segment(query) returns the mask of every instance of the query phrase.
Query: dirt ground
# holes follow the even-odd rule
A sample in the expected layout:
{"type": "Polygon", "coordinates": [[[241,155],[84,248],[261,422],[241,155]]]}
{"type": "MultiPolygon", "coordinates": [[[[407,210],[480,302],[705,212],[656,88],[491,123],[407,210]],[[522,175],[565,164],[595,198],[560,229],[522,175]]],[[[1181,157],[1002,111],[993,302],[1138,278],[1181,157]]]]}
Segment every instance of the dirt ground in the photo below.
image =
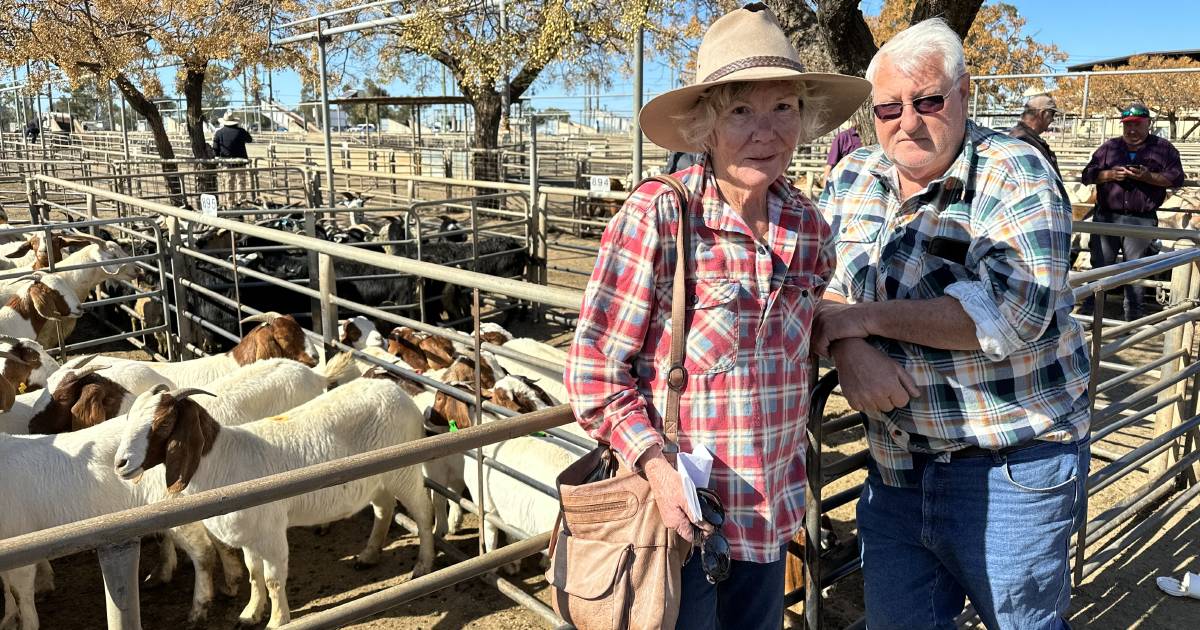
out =
{"type": "MultiPolygon", "coordinates": [[[[1154,578],[1160,575],[1180,575],[1183,570],[1200,571],[1200,526],[1195,515],[1200,499],[1195,499],[1178,515],[1116,556],[1076,588],[1069,618],[1074,627],[1103,628],[1187,629],[1200,627],[1200,601],[1172,599],[1155,588],[1154,578]]],[[[331,532],[322,537],[307,529],[289,530],[291,552],[288,594],[295,619],[407,581],[416,554],[416,539],[396,526],[379,566],[359,572],[353,568],[353,557],[368,537],[369,517],[364,513],[334,525],[331,532]]],[[[434,629],[475,628],[518,630],[546,627],[544,622],[479,580],[471,580],[348,627],[378,629],[434,629]]],[[[38,604],[43,628],[74,630],[104,628],[104,597],[95,553],[85,553],[54,561],[58,589],[41,597],[38,604]]],[[[180,568],[172,584],[141,590],[142,625],[149,630],[185,625],[192,592],[192,569],[181,553],[180,568]]],[[[862,579],[856,574],[827,589],[823,615],[826,627],[844,627],[862,616],[862,579]]],[[[1088,515],[1092,518],[1145,483],[1148,477],[1137,471],[1091,498],[1088,515]]],[[[203,628],[232,628],[248,596],[245,583],[235,598],[218,597],[203,628]]],[[[1148,420],[1114,433],[1100,445],[1120,455],[1148,438],[1154,424],[1148,420]]],[[[562,346],[570,342],[571,329],[563,325],[517,321],[511,326],[517,334],[540,337],[562,346]]],[[[824,446],[830,462],[862,450],[866,444],[858,427],[830,437],[824,446]]],[[[546,583],[536,560],[527,558],[520,573],[510,579],[524,591],[547,601],[546,583]]],[[[476,554],[476,521],[468,517],[463,530],[447,540],[467,555],[476,554]]],[[[830,513],[837,533],[844,541],[854,535],[853,503],[830,513]]],[[[1159,356],[1161,348],[1149,342],[1121,354],[1120,360],[1137,365],[1159,356]]],[[[591,255],[558,251],[553,263],[590,272],[591,255]]],[[[585,276],[552,270],[551,283],[580,288],[585,276]]],[[[861,471],[832,483],[825,491],[826,496],[861,483],[861,471]]],[[[826,408],[826,417],[840,417],[851,412],[836,394],[826,408]]],[[[147,539],[143,546],[142,569],[156,564],[156,542],[147,539]]],[[[1124,397],[1151,382],[1143,377],[1111,393],[1110,397],[1124,397]]],[[[562,242],[594,244],[595,240],[560,237],[562,242]]],[[[1093,474],[1108,462],[1093,458],[1093,474]]],[[[448,566],[449,560],[439,552],[437,567],[448,566]]],[[[114,345],[107,352],[128,350],[114,345]]]]}

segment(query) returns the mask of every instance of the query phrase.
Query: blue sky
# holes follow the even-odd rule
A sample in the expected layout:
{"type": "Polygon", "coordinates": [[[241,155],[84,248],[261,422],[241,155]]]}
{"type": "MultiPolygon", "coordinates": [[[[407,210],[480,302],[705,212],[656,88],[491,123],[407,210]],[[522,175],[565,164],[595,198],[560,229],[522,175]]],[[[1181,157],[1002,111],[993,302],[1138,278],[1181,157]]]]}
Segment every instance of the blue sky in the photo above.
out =
{"type": "MultiPolygon", "coordinates": [[[[1009,0],[1027,20],[1026,33],[1043,42],[1052,42],[1070,55],[1069,60],[1055,69],[1061,70],[1067,65],[1143,52],[1200,48],[1200,2],[1179,0],[1163,2],[1123,2],[1111,0],[1009,0]]],[[[290,105],[300,101],[300,83],[294,72],[276,72],[273,78],[276,99],[290,105]]],[[[645,72],[647,98],[667,88],[673,75],[670,69],[658,63],[648,63],[645,72]]],[[[580,98],[536,100],[534,105],[539,108],[554,106],[577,111],[583,107],[582,91],[574,91],[580,98]]],[[[604,98],[601,106],[613,111],[627,113],[633,108],[631,96],[604,98]]],[[[571,94],[557,85],[540,82],[534,85],[533,94],[543,97],[571,94]]],[[[632,89],[632,77],[616,77],[609,93],[628,94],[632,89]]],[[[404,84],[395,83],[387,86],[393,95],[411,95],[415,92],[404,84]]],[[[869,14],[878,12],[883,0],[864,0],[860,7],[869,14]]],[[[426,90],[424,94],[441,94],[440,84],[426,90]]]]}

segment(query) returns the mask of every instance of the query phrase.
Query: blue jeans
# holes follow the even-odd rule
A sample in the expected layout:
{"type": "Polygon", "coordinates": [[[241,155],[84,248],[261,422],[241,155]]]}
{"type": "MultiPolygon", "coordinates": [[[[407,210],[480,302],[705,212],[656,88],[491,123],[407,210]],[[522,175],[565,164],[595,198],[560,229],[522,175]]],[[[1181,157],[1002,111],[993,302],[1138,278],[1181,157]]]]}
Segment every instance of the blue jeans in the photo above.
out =
{"type": "Polygon", "coordinates": [[[990,630],[1027,630],[1069,628],[1063,617],[1069,605],[1071,586],[1068,552],[1072,532],[1086,515],[1086,480],[1091,450],[1086,442],[1065,444],[1041,442],[1007,455],[959,459],[943,464],[916,454],[915,469],[921,485],[915,488],[895,488],[883,484],[873,461],[868,464],[868,478],[857,508],[869,630],[953,629],[967,597],[990,630]]]}
{"type": "Polygon", "coordinates": [[[729,578],[714,586],[708,582],[701,567],[699,548],[695,550],[682,570],[682,582],[680,614],[675,627],[679,630],[778,630],[782,627],[784,587],[787,549],[784,545],[779,561],[771,563],[761,563],[733,560],[729,578]]]}
{"type": "MultiPolygon", "coordinates": [[[[1118,252],[1123,253],[1126,261],[1136,260],[1150,255],[1152,239],[1133,237],[1123,237],[1092,235],[1089,241],[1092,268],[1095,269],[1116,263],[1118,252]]],[[[1105,210],[1096,209],[1092,218],[1094,222],[1122,225],[1151,227],[1158,226],[1156,214],[1128,215],[1105,210]]],[[[1144,288],[1131,283],[1124,286],[1124,298],[1123,305],[1126,318],[1130,319],[1141,314],[1144,297],[1144,288]]]]}

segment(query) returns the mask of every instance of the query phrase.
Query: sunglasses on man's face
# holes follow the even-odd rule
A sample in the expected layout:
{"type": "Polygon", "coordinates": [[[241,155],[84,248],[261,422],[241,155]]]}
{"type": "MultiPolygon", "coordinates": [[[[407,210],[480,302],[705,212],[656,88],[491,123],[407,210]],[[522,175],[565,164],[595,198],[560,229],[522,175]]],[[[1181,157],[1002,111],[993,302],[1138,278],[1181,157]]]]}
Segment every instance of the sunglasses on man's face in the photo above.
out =
{"type": "Polygon", "coordinates": [[[881,120],[888,121],[900,118],[903,112],[904,106],[910,104],[919,115],[930,115],[938,113],[944,109],[948,93],[924,96],[908,101],[899,101],[877,104],[872,107],[875,116],[881,120]]]}

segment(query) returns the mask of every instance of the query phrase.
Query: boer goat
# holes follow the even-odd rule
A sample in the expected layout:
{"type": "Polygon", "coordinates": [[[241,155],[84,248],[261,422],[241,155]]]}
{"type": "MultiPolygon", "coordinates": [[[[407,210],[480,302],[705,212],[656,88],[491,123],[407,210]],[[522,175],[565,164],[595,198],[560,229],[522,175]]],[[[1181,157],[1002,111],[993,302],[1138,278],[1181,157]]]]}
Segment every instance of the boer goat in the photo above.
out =
{"type": "MultiPolygon", "coordinates": [[[[239,427],[222,427],[189,397],[195,390],[140,397],[131,412],[114,463],[117,474],[126,480],[140,477],[144,471],[163,463],[169,492],[196,492],[233,484],[419,439],[422,435],[421,415],[410,397],[388,378],[366,378],[351,382],[283,414],[239,427]]],[[[321,524],[348,517],[370,503],[375,509],[375,523],[366,546],[357,558],[360,565],[377,563],[398,498],[420,526],[420,550],[413,577],[428,573],[433,562],[432,507],[417,467],[411,467],[203,520],[210,534],[227,545],[242,548],[251,581],[251,597],[238,619],[243,623],[259,623],[263,614],[264,590],[271,598],[271,614],[267,627],[277,627],[291,620],[286,592],[288,572],[287,527],[321,524]]]]}

